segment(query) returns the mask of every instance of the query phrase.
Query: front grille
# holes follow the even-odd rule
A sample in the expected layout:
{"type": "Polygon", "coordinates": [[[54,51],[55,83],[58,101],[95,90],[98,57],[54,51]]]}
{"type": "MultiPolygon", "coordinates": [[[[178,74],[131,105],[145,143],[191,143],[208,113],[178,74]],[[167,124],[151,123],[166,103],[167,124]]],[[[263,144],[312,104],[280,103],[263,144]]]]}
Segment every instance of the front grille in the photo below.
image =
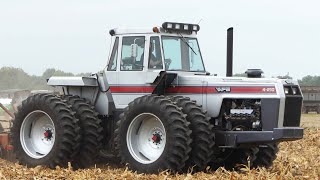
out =
{"type": "Polygon", "coordinates": [[[303,99],[301,94],[300,91],[294,95],[291,93],[290,93],[293,88],[295,88],[299,89],[298,86],[284,86],[285,88],[289,88],[290,90],[289,94],[286,94],[285,107],[284,117],[284,121],[283,126],[286,127],[298,127],[300,126],[301,112],[302,103],[303,99]]]}

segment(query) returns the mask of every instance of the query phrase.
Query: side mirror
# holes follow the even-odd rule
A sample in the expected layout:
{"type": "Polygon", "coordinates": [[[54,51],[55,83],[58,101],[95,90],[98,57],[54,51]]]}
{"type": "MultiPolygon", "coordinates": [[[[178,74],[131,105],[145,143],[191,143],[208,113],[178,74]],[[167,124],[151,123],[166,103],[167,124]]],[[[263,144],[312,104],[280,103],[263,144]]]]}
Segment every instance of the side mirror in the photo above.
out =
{"type": "Polygon", "coordinates": [[[136,58],[138,53],[138,45],[136,44],[131,44],[131,57],[136,58]]]}

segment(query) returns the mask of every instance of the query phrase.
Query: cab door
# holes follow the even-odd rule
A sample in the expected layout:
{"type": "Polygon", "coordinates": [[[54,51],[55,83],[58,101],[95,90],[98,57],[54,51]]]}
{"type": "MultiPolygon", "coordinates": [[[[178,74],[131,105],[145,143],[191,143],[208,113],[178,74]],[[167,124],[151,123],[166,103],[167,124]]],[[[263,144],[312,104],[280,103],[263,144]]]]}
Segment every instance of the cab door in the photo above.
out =
{"type": "Polygon", "coordinates": [[[147,68],[145,67],[145,63],[148,56],[146,49],[147,45],[145,36],[135,35],[134,36],[130,35],[127,36],[123,35],[122,39],[120,47],[121,47],[121,52],[119,58],[119,62],[118,81],[117,85],[113,88],[111,88],[111,92],[116,97],[114,98],[117,108],[125,108],[129,103],[135,99],[144,95],[152,93],[151,88],[147,86],[146,81],[146,72],[147,68]]]}
{"type": "Polygon", "coordinates": [[[159,73],[165,69],[164,64],[164,60],[162,54],[163,54],[162,49],[160,38],[159,36],[150,36],[149,39],[148,59],[147,68],[148,66],[146,81],[147,84],[152,84],[155,80],[159,74],[159,73]]]}

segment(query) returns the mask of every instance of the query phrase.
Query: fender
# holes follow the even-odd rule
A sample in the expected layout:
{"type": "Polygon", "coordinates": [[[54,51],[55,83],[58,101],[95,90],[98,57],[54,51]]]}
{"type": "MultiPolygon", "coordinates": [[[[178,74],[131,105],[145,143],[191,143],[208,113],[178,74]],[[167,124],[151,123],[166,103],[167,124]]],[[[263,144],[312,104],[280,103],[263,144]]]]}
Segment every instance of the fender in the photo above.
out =
{"type": "Polygon", "coordinates": [[[48,83],[46,83],[50,86],[64,86],[87,87],[97,87],[98,85],[97,78],[93,76],[89,77],[52,77],[48,79],[48,83]]]}
{"type": "Polygon", "coordinates": [[[111,115],[115,107],[111,92],[110,91],[110,87],[107,81],[107,79],[104,73],[101,72],[93,76],[87,77],[52,77],[48,79],[48,85],[55,87],[61,87],[63,95],[75,95],[85,99],[89,101],[91,105],[95,106],[96,110],[100,115],[104,115],[106,116],[111,115]]]}

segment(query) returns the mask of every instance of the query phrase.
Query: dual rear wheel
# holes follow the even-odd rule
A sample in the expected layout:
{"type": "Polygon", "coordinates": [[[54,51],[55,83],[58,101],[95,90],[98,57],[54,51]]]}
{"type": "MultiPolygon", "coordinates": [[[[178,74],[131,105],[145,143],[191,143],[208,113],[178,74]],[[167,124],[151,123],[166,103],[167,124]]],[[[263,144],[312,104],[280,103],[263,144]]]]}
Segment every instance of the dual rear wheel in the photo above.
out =
{"type": "Polygon", "coordinates": [[[53,168],[57,166],[66,167],[70,161],[74,168],[84,168],[92,165],[96,157],[101,146],[102,133],[101,120],[99,120],[93,107],[88,104],[85,100],[75,96],[66,96],[60,97],[50,94],[36,94],[23,101],[22,106],[19,107],[15,117],[11,131],[11,136],[12,142],[15,148],[16,157],[21,164],[33,167],[39,165],[44,165],[53,168]]]}

